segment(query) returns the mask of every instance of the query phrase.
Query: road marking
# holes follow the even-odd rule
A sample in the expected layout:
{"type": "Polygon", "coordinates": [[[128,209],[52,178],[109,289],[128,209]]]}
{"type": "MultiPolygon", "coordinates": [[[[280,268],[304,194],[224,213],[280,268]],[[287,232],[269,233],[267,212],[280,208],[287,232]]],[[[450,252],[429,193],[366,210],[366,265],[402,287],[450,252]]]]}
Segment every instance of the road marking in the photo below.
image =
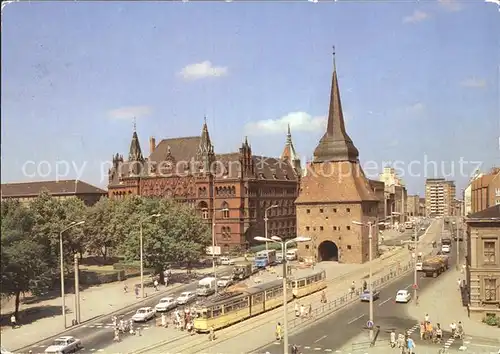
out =
{"type": "Polygon", "coordinates": [[[477,344],[473,343],[475,344],[471,344],[471,346],[476,346],[480,347],[493,348],[498,349],[498,346],[489,345],[483,344],[477,344]]]}
{"type": "Polygon", "coordinates": [[[45,345],[39,345],[39,348],[41,348],[45,347],[45,345]]]}
{"type": "Polygon", "coordinates": [[[378,305],[379,307],[383,305],[392,299],[393,298],[387,298],[389,299],[385,300],[378,305]]]}
{"type": "Polygon", "coordinates": [[[92,352],[97,350],[94,348],[89,350],[92,352]]]}
{"type": "Polygon", "coordinates": [[[304,349],[310,349],[310,347],[309,346],[305,346],[304,349]]]}
{"type": "Polygon", "coordinates": [[[318,351],[322,349],[323,348],[321,348],[318,347],[313,350],[318,351]]]}
{"type": "Polygon", "coordinates": [[[348,324],[351,324],[355,322],[365,316],[364,314],[362,315],[361,315],[355,318],[348,322],[348,324]]]}
{"type": "Polygon", "coordinates": [[[403,289],[408,289],[413,286],[412,285],[412,284],[411,284],[407,286],[403,289]]]}
{"type": "Polygon", "coordinates": [[[326,352],[332,352],[332,349],[325,349],[326,352]]]}
{"type": "Polygon", "coordinates": [[[103,323],[95,323],[95,325],[103,325],[103,323]]]}
{"type": "Polygon", "coordinates": [[[98,352],[104,352],[104,349],[99,349],[98,352]]]}
{"type": "Polygon", "coordinates": [[[128,315],[134,313],[134,311],[130,311],[125,314],[126,315],[128,315]]]}
{"type": "Polygon", "coordinates": [[[280,345],[281,343],[282,342],[277,342],[279,341],[273,343],[276,345],[280,345]]]}
{"type": "Polygon", "coordinates": [[[325,335],[316,340],[315,341],[314,343],[316,343],[327,337],[327,335],[325,335]]]}

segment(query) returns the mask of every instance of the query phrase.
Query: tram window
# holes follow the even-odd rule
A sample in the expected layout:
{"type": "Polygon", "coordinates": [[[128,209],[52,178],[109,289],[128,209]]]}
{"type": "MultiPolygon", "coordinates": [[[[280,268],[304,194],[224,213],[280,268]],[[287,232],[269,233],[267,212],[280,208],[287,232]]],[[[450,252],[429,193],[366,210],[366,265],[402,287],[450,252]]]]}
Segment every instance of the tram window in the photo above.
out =
{"type": "Polygon", "coordinates": [[[308,277],[310,278],[307,278],[307,285],[310,285],[312,282],[312,278],[308,277]]]}
{"type": "Polygon", "coordinates": [[[213,317],[217,317],[221,315],[222,313],[222,308],[218,306],[219,307],[214,307],[212,310],[212,315],[213,317]]]}
{"type": "Polygon", "coordinates": [[[263,301],[263,296],[264,294],[262,293],[260,293],[253,296],[253,304],[255,304],[262,303],[263,301]]]}
{"type": "Polygon", "coordinates": [[[297,287],[301,288],[305,286],[306,285],[306,281],[307,280],[303,279],[298,282],[299,284],[299,286],[297,287]]]}
{"type": "Polygon", "coordinates": [[[233,305],[225,305],[224,308],[224,313],[228,313],[233,311],[233,305]]]}

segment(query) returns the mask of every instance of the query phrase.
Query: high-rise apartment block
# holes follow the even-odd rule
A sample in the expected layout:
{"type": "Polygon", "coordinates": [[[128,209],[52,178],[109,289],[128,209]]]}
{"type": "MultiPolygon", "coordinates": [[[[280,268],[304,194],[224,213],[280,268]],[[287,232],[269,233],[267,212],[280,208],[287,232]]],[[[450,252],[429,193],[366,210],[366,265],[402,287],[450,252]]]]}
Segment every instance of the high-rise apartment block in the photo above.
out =
{"type": "Polygon", "coordinates": [[[454,215],[454,203],[456,192],[455,181],[448,181],[443,178],[436,178],[434,179],[427,179],[426,182],[425,198],[426,204],[426,216],[449,216],[454,215]]]}
{"type": "Polygon", "coordinates": [[[479,176],[470,183],[470,213],[476,213],[493,206],[500,204],[500,168],[493,168],[489,173],[479,176]]]}

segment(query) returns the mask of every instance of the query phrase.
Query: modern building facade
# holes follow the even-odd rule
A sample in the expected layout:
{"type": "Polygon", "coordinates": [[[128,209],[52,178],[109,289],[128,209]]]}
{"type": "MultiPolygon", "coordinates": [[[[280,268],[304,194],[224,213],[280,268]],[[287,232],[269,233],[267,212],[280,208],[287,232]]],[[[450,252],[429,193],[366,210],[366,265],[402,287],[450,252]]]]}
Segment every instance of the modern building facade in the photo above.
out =
{"type": "Polygon", "coordinates": [[[1,184],[1,199],[16,199],[25,204],[29,204],[34,199],[45,189],[52,197],[59,199],[77,198],[80,199],[88,206],[95,204],[100,198],[108,195],[107,191],[82,181],[78,180],[61,180],[57,181],[39,181],[31,182],[11,183],[1,184]]]}
{"type": "Polygon", "coordinates": [[[293,145],[289,129],[282,156],[277,158],[253,155],[251,146],[246,138],[237,152],[216,155],[205,120],[200,136],[163,139],[158,145],[154,137],[150,137],[150,156],[144,158],[136,131],[134,130],[127,161],[117,153],[113,158],[113,165],[109,172],[109,197],[114,198],[122,198],[128,195],[169,198],[190,205],[213,227],[216,243],[224,253],[234,249],[246,248],[252,243],[255,236],[263,236],[265,229],[265,215],[267,214],[268,233],[286,238],[295,237],[296,231],[295,200],[297,196],[301,170],[300,162],[293,145]]]}
{"type": "Polygon", "coordinates": [[[474,173],[467,186],[464,190],[463,192],[464,208],[464,215],[466,216],[472,213],[472,183],[477,179],[483,176],[483,174],[478,170],[477,169],[474,173]]]}
{"type": "Polygon", "coordinates": [[[409,195],[407,198],[407,213],[408,217],[413,217],[422,216],[420,212],[420,197],[417,195],[409,195]]]}
{"type": "Polygon", "coordinates": [[[493,168],[490,172],[479,177],[472,181],[471,186],[471,212],[475,213],[495,205],[500,204],[500,168],[493,168]]]}
{"type": "Polygon", "coordinates": [[[379,180],[385,184],[385,195],[384,202],[385,218],[390,218],[391,224],[396,225],[399,223],[404,223],[407,219],[408,212],[407,211],[407,190],[401,178],[397,174],[394,168],[388,167],[384,167],[383,172],[379,175],[379,180]]]}
{"type": "Polygon", "coordinates": [[[495,316],[500,317],[500,205],[495,205],[478,212],[469,215],[466,220],[468,231],[468,250],[466,280],[468,286],[471,317],[481,320],[488,316],[495,316]]]}
{"type": "MultiPolygon", "coordinates": [[[[299,235],[312,238],[310,242],[299,243],[299,256],[307,260],[314,261],[332,260],[347,263],[362,263],[369,260],[369,229],[367,225],[370,221],[376,225],[379,200],[360,166],[357,149],[346,131],[343,114],[336,67],[334,57],[334,66],[331,86],[329,110],[326,131],[315,150],[313,159],[309,165],[306,175],[302,178],[298,197],[295,202],[297,210],[297,231],[299,235]],[[359,225],[354,222],[364,224],[359,225]]],[[[372,258],[378,257],[378,233],[374,226],[372,241],[372,258]]]]}
{"type": "Polygon", "coordinates": [[[432,179],[427,179],[426,182],[425,196],[426,204],[426,216],[452,216],[454,212],[454,201],[456,197],[456,189],[454,181],[448,181],[443,178],[436,178],[432,179]]]}

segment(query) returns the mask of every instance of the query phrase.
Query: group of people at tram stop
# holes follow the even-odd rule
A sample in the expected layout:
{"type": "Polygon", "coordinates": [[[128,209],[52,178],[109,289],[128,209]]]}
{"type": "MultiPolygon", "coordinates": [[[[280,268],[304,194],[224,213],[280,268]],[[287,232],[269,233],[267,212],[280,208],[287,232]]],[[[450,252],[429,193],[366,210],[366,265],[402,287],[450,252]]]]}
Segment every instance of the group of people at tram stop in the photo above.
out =
{"type": "Polygon", "coordinates": [[[414,340],[410,337],[408,332],[396,334],[395,330],[393,328],[390,334],[390,348],[397,348],[401,354],[411,354],[415,353],[416,346],[414,340]]]}
{"type": "Polygon", "coordinates": [[[134,323],[132,319],[131,318],[128,322],[122,318],[121,318],[119,322],[117,316],[113,316],[112,321],[114,329],[114,338],[113,340],[118,342],[121,340],[120,337],[120,333],[129,333],[133,335],[136,335],[141,336],[142,334],[139,327],[136,329],[134,329],[134,323]]]}
{"type": "MultiPolygon", "coordinates": [[[[420,323],[420,336],[421,340],[425,340],[429,339],[436,343],[441,343],[443,338],[443,332],[440,323],[436,323],[436,327],[434,328],[431,322],[428,314],[426,314],[423,322],[420,323]]],[[[454,321],[450,324],[451,336],[456,339],[463,339],[464,333],[464,328],[460,320],[457,325],[454,321]]]]}
{"type": "MultiPolygon", "coordinates": [[[[352,297],[356,291],[356,282],[353,280],[349,289],[349,293],[350,293],[352,297]]],[[[367,290],[368,285],[366,281],[367,280],[363,280],[362,289],[363,292],[367,290]]]]}
{"type": "MultiPolygon", "coordinates": [[[[196,316],[196,307],[189,308],[187,305],[183,310],[176,309],[172,314],[172,322],[176,328],[182,331],[186,330],[186,331],[192,335],[195,333],[194,328],[194,319],[196,316]]],[[[162,315],[161,324],[162,327],[168,327],[168,323],[166,317],[162,315]]]]}

